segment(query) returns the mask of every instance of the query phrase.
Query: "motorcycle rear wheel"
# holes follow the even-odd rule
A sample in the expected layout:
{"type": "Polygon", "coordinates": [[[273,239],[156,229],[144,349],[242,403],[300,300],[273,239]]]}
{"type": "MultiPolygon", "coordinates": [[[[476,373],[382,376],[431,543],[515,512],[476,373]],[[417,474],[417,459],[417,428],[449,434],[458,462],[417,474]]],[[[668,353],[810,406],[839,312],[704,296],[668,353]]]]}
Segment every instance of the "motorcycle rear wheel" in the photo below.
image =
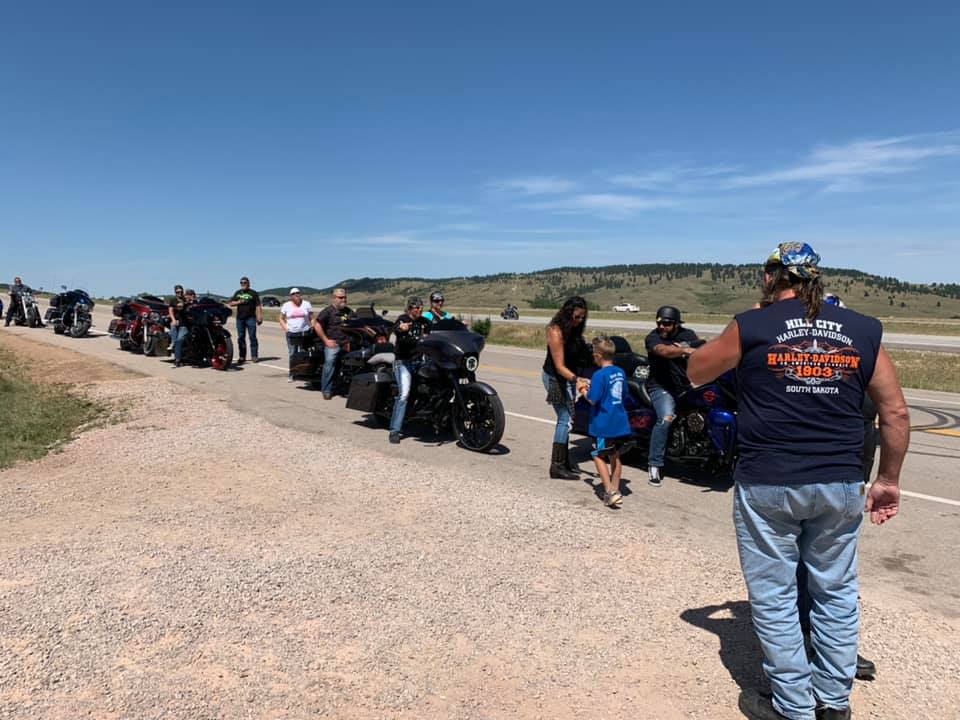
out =
{"type": "Polygon", "coordinates": [[[229,335],[216,338],[213,354],[211,358],[211,365],[215,370],[225,371],[229,368],[232,362],[233,354],[233,346],[229,335]]]}
{"type": "Polygon", "coordinates": [[[55,334],[61,335],[64,334],[66,329],[65,326],[60,323],[56,323],[53,327],[55,334]]]}
{"type": "Polygon", "coordinates": [[[487,453],[499,444],[505,429],[505,415],[502,402],[498,395],[488,395],[477,387],[468,387],[463,389],[462,394],[465,406],[464,408],[455,407],[452,419],[453,431],[462,446],[471,451],[487,453]]]}

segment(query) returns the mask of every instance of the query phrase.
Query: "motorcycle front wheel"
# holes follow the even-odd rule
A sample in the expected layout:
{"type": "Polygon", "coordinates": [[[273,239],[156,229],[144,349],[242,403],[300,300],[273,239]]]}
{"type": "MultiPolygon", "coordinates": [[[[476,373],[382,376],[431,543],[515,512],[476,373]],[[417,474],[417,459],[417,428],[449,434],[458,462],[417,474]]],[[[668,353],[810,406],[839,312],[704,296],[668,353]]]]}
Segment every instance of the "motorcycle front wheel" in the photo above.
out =
{"type": "Polygon", "coordinates": [[[148,335],[144,343],[143,350],[143,354],[146,356],[154,356],[158,354],[158,338],[153,335],[148,335]]]}
{"type": "Polygon", "coordinates": [[[211,365],[214,369],[224,371],[228,369],[232,363],[233,353],[233,347],[230,335],[225,333],[215,338],[213,354],[211,358],[211,365]]]}
{"type": "Polygon", "coordinates": [[[69,335],[74,338],[79,338],[85,336],[88,332],[92,323],[90,318],[77,318],[72,326],[68,330],[69,335]]]}
{"type": "Polygon", "coordinates": [[[43,323],[40,317],[39,311],[35,306],[30,308],[29,313],[29,319],[28,323],[29,327],[34,328],[42,327],[43,323]]]}
{"type": "Polygon", "coordinates": [[[463,407],[455,406],[452,421],[454,433],[462,446],[471,451],[487,453],[499,444],[505,429],[505,414],[501,399],[496,395],[489,395],[477,387],[467,387],[462,390],[463,407]]]}

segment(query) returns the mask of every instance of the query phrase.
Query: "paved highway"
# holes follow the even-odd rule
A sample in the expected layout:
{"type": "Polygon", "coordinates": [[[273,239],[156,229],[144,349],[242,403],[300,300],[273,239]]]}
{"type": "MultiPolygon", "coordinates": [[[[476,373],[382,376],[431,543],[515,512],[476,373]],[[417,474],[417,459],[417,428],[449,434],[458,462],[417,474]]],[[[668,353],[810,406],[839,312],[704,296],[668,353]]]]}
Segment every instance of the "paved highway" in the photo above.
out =
{"type": "MultiPolygon", "coordinates": [[[[271,324],[261,327],[261,362],[223,372],[189,367],[174,369],[168,360],[138,356],[120,350],[117,341],[102,333],[109,321],[109,310],[97,311],[93,336],[79,340],[54,335],[51,330],[12,328],[2,330],[82,352],[213,395],[243,411],[263,416],[277,426],[277,433],[290,426],[316,433],[318,443],[327,435],[345,437],[358,444],[395,454],[405,461],[464,468],[490,481],[490,492],[515,493],[526,502],[568,502],[591,512],[606,512],[586,483],[549,480],[547,474],[553,419],[538,376],[543,352],[491,346],[483,353],[479,375],[499,390],[509,417],[501,448],[489,456],[460,450],[449,437],[409,436],[398,446],[389,446],[385,430],[375,428],[362,414],[347,410],[341,397],[325,402],[319,394],[297,383],[286,383],[286,348],[278,326],[271,324]]],[[[905,496],[901,516],[882,528],[865,526],[862,554],[864,594],[894,593],[900,601],[913,603],[952,619],[960,616],[960,566],[954,560],[960,537],[960,395],[908,390],[914,433],[902,481],[905,496]]],[[[735,556],[728,481],[668,467],[670,478],[660,490],[649,487],[641,464],[626,469],[624,476],[629,485],[622,512],[640,524],[655,524],[673,534],[724,547],[735,556]]],[[[593,481],[586,438],[577,438],[573,455],[593,481]]],[[[331,476],[317,482],[336,482],[336,469],[331,467],[331,476]]]]}
{"type": "MultiPolygon", "coordinates": [[[[890,333],[886,333],[883,342],[887,347],[892,348],[960,353],[960,336],[890,333]]],[[[648,320],[592,319],[588,320],[591,327],[604,328],[613,328],[638,332],[647,332],[653,328],[653,323],[648,320]]],[[[685,325],[694,330],[700,335],[710,337],[717,335],[724,329],[725,325],[695,323],[689,323],[685,325]]],[[[548,320],[541,316],[528,316],[515,320],[506,321],[496,317],[491,317],[492,321],[501,324],[517,323],[543,325],[548,320]]],[[[486,318],[486,314],[475,316],[486,318]]]]}

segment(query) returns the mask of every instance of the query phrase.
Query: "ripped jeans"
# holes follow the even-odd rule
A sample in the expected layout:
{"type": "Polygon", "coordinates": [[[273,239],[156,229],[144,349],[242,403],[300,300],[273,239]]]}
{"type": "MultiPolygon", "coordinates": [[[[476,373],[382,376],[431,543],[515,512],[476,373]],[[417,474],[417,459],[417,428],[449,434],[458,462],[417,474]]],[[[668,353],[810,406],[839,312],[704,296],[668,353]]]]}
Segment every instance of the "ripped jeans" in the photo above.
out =
{"type": "Polygon", "coordinates": [[[676,403],[672,394],[660,387],[648,388],[650,397],[657,415],[657,421],[653,428],[649,445],[648,466],[662,468],[664,464],[664,457],[671,427],[672,420],[675,416],[676,408],[676,403]],[[664,418],[672,418],[668,421],[664,418]]]}

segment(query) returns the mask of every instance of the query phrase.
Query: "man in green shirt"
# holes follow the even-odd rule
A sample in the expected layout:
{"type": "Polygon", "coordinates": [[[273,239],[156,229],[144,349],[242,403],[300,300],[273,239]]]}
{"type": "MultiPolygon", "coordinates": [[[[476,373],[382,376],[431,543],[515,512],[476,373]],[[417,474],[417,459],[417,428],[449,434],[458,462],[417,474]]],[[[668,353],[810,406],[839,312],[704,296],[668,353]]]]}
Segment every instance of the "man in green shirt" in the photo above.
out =
{"type": "Polygon", "coordinates": [[[251,358],[254,363],[259,363],[258,351],[257,326],[263,323],[262,306],[259,294],[250,287],[250,279],[243,276],[240,280],[240,289],[235,292],[232,298],[227,304],[232,307],[236,308],[236,321],[238,352],[238,365],[244,363],[246,358],[246,334],[249,334],[251,358]]]}

